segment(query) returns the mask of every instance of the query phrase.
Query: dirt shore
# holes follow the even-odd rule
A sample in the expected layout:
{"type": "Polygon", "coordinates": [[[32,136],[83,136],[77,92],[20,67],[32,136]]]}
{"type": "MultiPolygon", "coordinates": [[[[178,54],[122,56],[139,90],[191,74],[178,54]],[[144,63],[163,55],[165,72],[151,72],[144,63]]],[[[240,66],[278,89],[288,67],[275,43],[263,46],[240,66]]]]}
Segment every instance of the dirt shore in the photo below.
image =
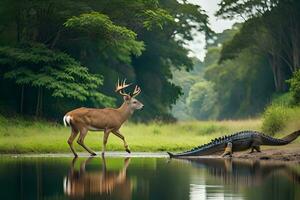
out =
{"type": "Polygon", "coordinates": [[[299,144],[291,144],[287,146],[282,146],[264,147],[262,148],[262,152],[248,153],[250,152],[238,152],[234,153],[233,157],[236,158],[244,159],[259,160],[269,160],[278,161],[295,162],[300,163],[300,148],[299,144]]]}

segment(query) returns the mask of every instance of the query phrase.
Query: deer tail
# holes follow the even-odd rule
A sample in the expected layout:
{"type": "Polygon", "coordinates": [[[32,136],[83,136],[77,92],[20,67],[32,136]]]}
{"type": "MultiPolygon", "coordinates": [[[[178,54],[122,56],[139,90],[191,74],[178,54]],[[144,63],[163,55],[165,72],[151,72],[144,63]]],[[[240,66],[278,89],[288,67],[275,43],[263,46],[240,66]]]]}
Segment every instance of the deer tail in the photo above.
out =
{"type": "Polygon", "coordinates": [[[71,125],[71,121],[72,117],[68,115],[65,115],[63,118],[64,125],[66,126],[70,126],[71,125]]]}

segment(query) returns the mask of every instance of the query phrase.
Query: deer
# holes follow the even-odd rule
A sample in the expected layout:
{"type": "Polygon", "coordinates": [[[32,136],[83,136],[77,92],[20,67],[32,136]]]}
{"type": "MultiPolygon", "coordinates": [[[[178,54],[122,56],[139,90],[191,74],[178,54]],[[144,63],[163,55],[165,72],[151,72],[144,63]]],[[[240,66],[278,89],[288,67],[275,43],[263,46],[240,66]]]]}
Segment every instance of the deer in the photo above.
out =
{"type": "Polygon", "coordinates": [[[89,130],[90,131],[104,131],[103,139],[102,154],[103,155],[105,154],[106,146],[110,132],[111,133],[120,138],[123,142],[126,152],[131,153],[130,149],[126,141],[125,137],[121,134],[120,129],[124,122],[128,120],[135,110],[139,110],[143,109],[144,105],[139,101],[135,97],[141,93],[141,89],[137,84],[132,93],[126,93],[124,89],[129,87],[132,83],[126,84],[126,78],[122,81],[117,81],[116,85],[115,92],[120,94],[123,98],[124,102],[119,108],[102,108],[104,109],[80,107],[65,114],[63,121],[65,126],[70,126],[71,130],[71,134],[67,141],[70,148],[75,157],[79,157],[75,150],[73,146],[73,142],[76,137],[80,133],[78,138],[77,143],[85,149],[92,156],[96,156],[95,152],[85,145],[84,140],[89,130]]]}

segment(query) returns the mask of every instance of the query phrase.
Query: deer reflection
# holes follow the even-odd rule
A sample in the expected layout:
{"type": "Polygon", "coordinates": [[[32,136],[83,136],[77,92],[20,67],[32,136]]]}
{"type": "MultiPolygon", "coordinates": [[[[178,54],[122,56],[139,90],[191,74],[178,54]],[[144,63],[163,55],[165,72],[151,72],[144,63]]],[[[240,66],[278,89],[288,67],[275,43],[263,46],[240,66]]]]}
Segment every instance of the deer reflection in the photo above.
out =
{"type": "Polygon", "coordinates": [[[71,197],[82,197],[92,195],[109,195],[116,196],[117,199],[131,199],[131,192],[132,186],[130,180],[126,179],[126,172],[128,167],[130,163],[130,158],[125,158],[123,168],[117,172],[115,171],[107,171],[106,166],[106,161],[104,157],[102,157],[102,171],[86,171],[86,166],[94,157],[90,157],[82,162],[78,171],[74,168],[77,158],[73,159],[68,175],[64,179],[64,193],[71,197]]]}

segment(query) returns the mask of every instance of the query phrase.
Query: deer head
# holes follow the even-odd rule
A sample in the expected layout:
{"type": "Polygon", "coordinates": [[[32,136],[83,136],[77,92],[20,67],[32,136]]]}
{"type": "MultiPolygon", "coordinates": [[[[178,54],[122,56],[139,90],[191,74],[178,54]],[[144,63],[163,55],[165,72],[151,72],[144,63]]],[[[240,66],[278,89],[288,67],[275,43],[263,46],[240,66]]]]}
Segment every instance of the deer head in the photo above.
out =
{"type": "Polygon", "coordinates": [[[126,84],[126,79],[124,79],[124,80],[120,82],[119,79],[116,85],[115,93],[116,92],[123,96],[124,102],[125,103],[126,103],[132,112],[135,110],[139,110],[143,108],[144,106],[141,102],[136,99],[135,97],[139,95],[141,91],[140,87],[136,85],[134,91],[131,93],[127,93],[123,90],[133,84],[130,84],[132,83],[126,84]]]}

